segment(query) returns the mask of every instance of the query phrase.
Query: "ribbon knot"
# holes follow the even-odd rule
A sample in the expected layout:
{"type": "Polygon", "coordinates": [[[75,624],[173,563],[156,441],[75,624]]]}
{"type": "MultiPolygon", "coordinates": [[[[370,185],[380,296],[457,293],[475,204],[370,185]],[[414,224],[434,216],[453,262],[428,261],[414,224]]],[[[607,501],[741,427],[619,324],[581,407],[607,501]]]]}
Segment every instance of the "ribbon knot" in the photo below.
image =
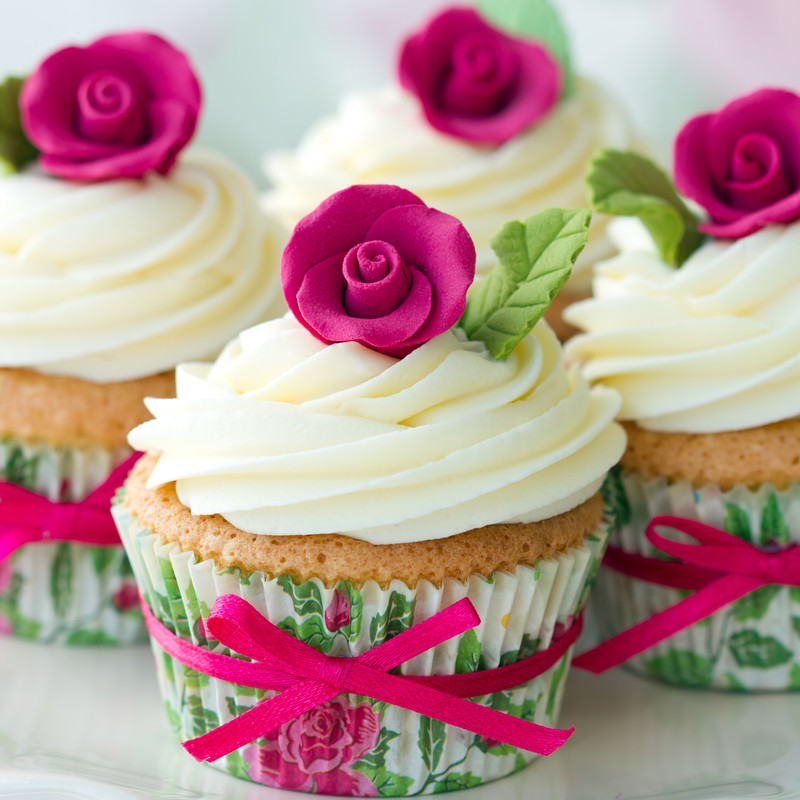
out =
{"type": "Polygon", "coordinates": [[[279,629],[242,598],[231,594],[218,597],[205,626],[221,644],[256,661],[250,662],[204,649],[176,636],[157,620],[144,600],[141,604],[148,629],[156,644],[181,664],[218,679],[243,686],[280,691],[231,720],[197,738],[184,742],[185,749],[198,760],[213,761],[235,750],[345,691],[365,696],[422,714],[491,739],[544,755],[561,747],[574,730],[554,730],[463,699],[515,688],[554,666],[567,652],[581,631],[580,619],[549,648],[515,664],[475,673],[433,676],[403,676],[387,672],[481,622],[470,601],[465,598],[356,657],[331,657],[279,629]]]}
{"type": "Polygon", "coordinates": [[[113,471],[103,483],[82,501],[61,503],[52,501],[45,497],[15,484],[0,481],[0,562],[24,545],[46,541],[69,541],[98,546],[119,546],[120,540],[110,510],[111,499],[141,454],[135,453],[113,471]]]}
{"type": "Polygon", "coordinates": [[[348,657],[335,657],[329,656],[320,666],[319,672],[317,678],[323,683],[330,686],[339,692],[346,691],[349,675],[356,661],[352,658],[348,657]]]}
{"type": "Polygon", "coordinates": [[[609,639],[574,659],[573,666],[598,674],[619,664],[698,622],[740,598],[765,585],[800,586],[800,547],[794,546],[774,552],[766,552],[731,534],[702,522],[661,514],[650,521],[645,532],[646,538],[661,552],[680,560],[676,563],[629,553],[613,547],[607,549],[604,565],[631,577],[674,588],[693,590],[694,594],[609,639]],[[691,536],[698,544],[688,544],[665,538],[655,530],[662,525],[691,536]]]}

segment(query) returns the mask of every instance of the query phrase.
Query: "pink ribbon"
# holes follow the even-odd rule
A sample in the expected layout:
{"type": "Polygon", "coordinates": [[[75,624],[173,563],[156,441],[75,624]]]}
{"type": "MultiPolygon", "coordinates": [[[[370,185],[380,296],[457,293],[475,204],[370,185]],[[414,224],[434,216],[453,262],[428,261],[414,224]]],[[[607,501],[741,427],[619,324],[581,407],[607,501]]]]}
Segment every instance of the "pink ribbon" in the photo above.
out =
{"type": "Polygon", "coordinates": [[[652,544],[667,555],[680,559],[681,564],[610,549],[604,564],[627,575],[674,588],[696,590],[694,594],[613,637],[575,658],[573,666],[599,674],[621,663],[709,616],[721,608],[765,585],[800,586],[800,547],[795,546],[775,552],[766,552],[726,532],[701,522],[662,514],[653,518],[648,525],[645,535],[652,544]],[[656,526],[668,526],[695,539],[699,544],[678,543],[656,533],[656,526]]]}
{"type": "Polygon", "coordinates": [[[465,598],[357,657],[332,657],[321,652],[276,627],[239,596],[228,594],[219,597],[204,625],[217,641],[255,661],[248,661],[212,652],[179,638],[155,618],[146,603],[142,603],[145,620],[152,637],[165,652],[189,668],[234,684],[280,692],[206,734],[183,743],[186,750],[199,761],[213,761],[279,727],[284,723],[342,693],[354,693],[405,708],[486,737],[546,756],[564,744],[575,729],[558,730],[531,723],[463,699],[506,689],[522,684],[556,664],[581,632],[580,619],[549,648],[515,664],[474,673],[434,676],[403,676],[386,673],[402,663],[479,624],[480,620],[471,602],[465,598]]]}
{"type": "Polygon", "coordinates": [[[98,546],[120,546],[119,536],[110,513],[111,500],[115,492],[122,484],[129,471],[141,454],[135,453],[113,471],[103,483],[83,500],[79,502],[54,502],[41,495],[11,483],[0,482],[0,562],[24,545],[49,541],[69,541],[98,546]]]}

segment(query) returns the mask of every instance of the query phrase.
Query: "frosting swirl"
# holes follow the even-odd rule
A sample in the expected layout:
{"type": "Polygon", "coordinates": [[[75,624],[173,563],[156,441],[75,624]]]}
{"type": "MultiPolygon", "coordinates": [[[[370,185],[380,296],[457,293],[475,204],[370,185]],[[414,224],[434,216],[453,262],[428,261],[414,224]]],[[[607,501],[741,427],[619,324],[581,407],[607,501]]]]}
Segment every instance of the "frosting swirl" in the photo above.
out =
{"type": "Polygon", "coordinates": [[[800,282],[797,278],[797,254],[800,250],[800,226],[773,226],[735,242],[708,241],[677,270],[667,267],[653,251],[623,246],[622,254],[596,267],[594,298],[575,304],[564,314],[570,323],[585,331],[565,345],[568,358],[582,363],[588,379],[618,389],[623,398],[620,419],[636,421],[643,428],[667,432],[711,433],[755,427],[800,415],[800,327],[797,310],[800,305],[800,282]]]}
{"type": "Polygon", "coordinates": [[[32,367],[41,372],[66,375],[100,383],[133,379],[170,369],[183,360],[214,356],[222,345],[246,325],[255,323],[280,309],[277,238],[266,230],[254,187],[240,171],[219,156],[198,152],[185,155],[168,178],[152,173],[141,179],[121,179],[92,184],[59,180],[31,170],[0,180],[0,367],[32,367]]]}
{"type": "Polygon", "coordinates": [[[551,330],[541,322],[504,362],[490,359],[482,344],[461,341],[452,330],[435,337],[399,361],[352,342],[323,345],[289,316],[243,331],[213,364],[184,364],[177,369],[177,398],[146,401],[155,418],[133,430],[129,439],[133,447],[161,454],[149,481],[152,487],[176,479],[179,499],[195,514],[218,513],[245,532],[274,535],[338,533],[380,544],[441,538],[492,523],[541,520],[573,508],[593,494],[624,448],[624,433],[612,421],[620,403],[616,394],[601,387],[590,390],[578,372],[564,369],[560,346],[551,330]]]}
{"type": "MultiPolygon", "coordinates": [[[[274,188],[265,195],[264,206],[289,230],[328,195],[354,183],[382,183],[400,185],[418,195],[425,203],[460,219],[476,243],[478,272],[483,275],[497,262],[488,241],[508,219],[523,219],[547,207],[585,207],[584,173],[590,160],[601,147],[628,149],[634,142],[631,125],[619,106],[596,84],[577,80],[575,93],[555,107],[535,125],[497,148],[482,147],[441,134],[427,124],[415,98],[395,87],[347,95],[337,113],[321,121],[310,129],[295,151],[270,154],[265,158],[265,171],[274,188]]],[[[586,249],[577,262],[573,287],[589,283],[588,266],[613,252],[603,233],[607,220],[596,214],[586,249]]]]}

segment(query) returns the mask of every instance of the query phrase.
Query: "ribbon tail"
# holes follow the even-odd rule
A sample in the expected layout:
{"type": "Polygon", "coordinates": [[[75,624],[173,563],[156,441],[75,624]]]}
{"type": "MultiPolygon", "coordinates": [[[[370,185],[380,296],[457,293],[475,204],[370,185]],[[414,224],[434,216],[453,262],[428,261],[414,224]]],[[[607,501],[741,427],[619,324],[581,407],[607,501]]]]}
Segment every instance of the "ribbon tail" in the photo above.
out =
{"type": "MultiPolygon", "coordinates": [[[[466,731],[518,747],[545,756],[560,748],[572,735],[574,727],[564,730],[548,728],[427,687],[400,677],[381,673],[375,675],[367,695],[375,699],[393,704],[455,726],[466,731]]],[[[351,691],[364,694],[363,690],[352,688],[351,691]]]]}
{"type": "Polygon", "coordinates": [[[624,662],[677,633],[706,618],[716,611],[765,584],[762,578],[738,574],[729,574],[712,582],[685,599],[620,633],[573,659],[573,666],[598,675],[624,662]]]}
{"type": "Polygon", "coordinates": [[[184,749],[198,761],[213,761],[269,733],[288,721],[336,696],[339,691],[316,680],[306,680],[298,683],[281,693],[261,702],[249,710],[201,736],[187,741],[183,743],[184,749]]]}
{"type": "Polygon", "coordinates": [[[9,530],[0,530],[0,562],[11,556],[20,548],[30,543],[40,541],[41,537],[36,532],[22,528],[13,528],[9,530]]]}

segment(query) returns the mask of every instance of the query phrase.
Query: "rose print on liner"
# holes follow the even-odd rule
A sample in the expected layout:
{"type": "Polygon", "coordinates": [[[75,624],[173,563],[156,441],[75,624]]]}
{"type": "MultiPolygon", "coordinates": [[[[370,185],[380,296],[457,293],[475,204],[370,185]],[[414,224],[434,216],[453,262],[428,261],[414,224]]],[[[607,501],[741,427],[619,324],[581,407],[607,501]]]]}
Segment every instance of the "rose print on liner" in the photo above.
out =
{"type": "Polygon", "coordinates": [[[356,185],[334,194],[298,223],[282,255],[281,274],[284,296],[292,313],[305,328],[325,343],[354,341],[388,356],[402,357],[455,324],[465,309],[467,290],[474,277],[476,255],[472,240],[463,225],[454,217],[426,206],[416,195],[392,185],[356,185]]]}
{"type": "Polygon", "coordinates": [[[325,794],[369,797],[378,796],[378,789],[364,774],[349,768],[376,747],[380,730],[380,718],[368,702],[351,706],[345,696],[340,695],[290,721],[246,749],[242,755],[249,766],[248,773],[252,780],[269,786],[307,792],[313,790],[325,794]]]}
{"type": "Polygon", "coordinates": [[[325,611],[324,618],[326,627],[330,632],[334,632],[346,626],[350,623],[350,606],[347,594],[339,589],[335,589],[332,601],[325,611]]]}
{"type": "Polygon", "coordinates": [[[165,175],[173,165],[178,154],[194,135],[201,104],[201,90],[191,65],[186,56],[158,35],[142,32],[107,35],[84,48],[68,47],[48,56],[23,84],[19,99],[22,125],[28,138],[41,152],[38,163],[45,172],[72,180],[97,181],[125,177],[140,177],[152,169],[165,175]]]}
{"type": "Polygon", "coordinates": [[[401,85],[419,98],[423,112],[430,125],[441,132],[476,143],[496,146],[508,141],[543,118],[557,102],[562,90],[561,68],[547,50],[534,41],[511,36],[489,25],[473,9],[451,8],[436,16],[424,29],[411,36],[403,45],[398,70],[401,85]]]}
{"type": "Polygon", "coordinates": [[[769,224],[791,222],[800,218],[800,96],[786,90],[765,88],[734,100],[718,112],[694,117],[687,122],[677,136],[674,147],[674,171],[676,185],[681,192],[705,208],[713,221],[699,225],[700,230],[717,237],[738,238],[751,234],[769,224]]]}

